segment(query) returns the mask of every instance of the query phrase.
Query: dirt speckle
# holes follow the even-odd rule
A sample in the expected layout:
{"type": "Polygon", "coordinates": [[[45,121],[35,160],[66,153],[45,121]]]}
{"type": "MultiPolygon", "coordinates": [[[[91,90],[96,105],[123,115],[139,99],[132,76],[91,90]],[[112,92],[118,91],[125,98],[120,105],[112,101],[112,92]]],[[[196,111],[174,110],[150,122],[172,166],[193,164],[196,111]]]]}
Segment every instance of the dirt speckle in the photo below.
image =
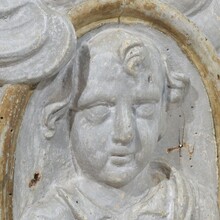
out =
{"type": "Polygon", "coordinates": [[[38,181],[39,182],[41,178],[41,176],[39,172],[37,172],[34,174],[34,178],[30,180],[32,181],[29,182],[29,188],[30,188],[36,185],[38,181]]]}

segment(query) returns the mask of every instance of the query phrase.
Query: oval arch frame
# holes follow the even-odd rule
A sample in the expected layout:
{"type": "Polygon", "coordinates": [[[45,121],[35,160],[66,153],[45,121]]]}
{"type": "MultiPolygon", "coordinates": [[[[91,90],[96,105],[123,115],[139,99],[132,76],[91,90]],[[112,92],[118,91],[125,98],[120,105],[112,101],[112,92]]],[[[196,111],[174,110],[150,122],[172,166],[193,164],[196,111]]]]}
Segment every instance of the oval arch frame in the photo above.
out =
{"type": "Polygon", "coordinates": [[[90,31],[109,23],[116,23],[133,24],[141,23],[146,24],[156,29],[173,38],[177,43],[183,52],[197,69],[204,85],[208,96],[212,111],[217,149],[218,183],[218,202],[220,208],[220,157],[219,159],[220,151],[220,76],[218,72],[220,69],[220,60],[214,48],[210,42],[198,27],[180,12],[166,4],[162,3],[158,0],[89,0],[76,6],[69,13],[71,21],[76,30],[77,36],[78,38],[90,31]]]}
{"type": "MultiPolygon", "coordinates": [[[[220,69],[220,61],[214,48],[204,34],[188,19],[178,11],[156,0],[89,0],[76,6],[69,12],[69,16],[76,31],[78,38],[90,31],[107,23],[123,23],[127,24],[136,23],[145,23],[173,38],[188,58],[197,68],[206,89],[211,106],[215,132],[215,137],[217,145],[218,168],[220,171],[220,161],[219,157],[220,153],[220,76],[218,72],[220,69]]],[[[14,155],[16,147],[16,142],[22,117],[29,99],[35,87],[23,84],[8,85],[4,91],[0,105],[0,137],[1,141],[0,145],[3,153],[1,158],[0,156],[1,168],[0,181],[2,184],[2,190],[0,191],[1,215],[2,220],[13,220],[12,209],[13,181],[14,161],[14,155]]],[[[220,208],[220,190],[218,190],[218,200],[220,208]]],[[[218,186],[220,186],[220,178],[218,180],[218,186]]]]}

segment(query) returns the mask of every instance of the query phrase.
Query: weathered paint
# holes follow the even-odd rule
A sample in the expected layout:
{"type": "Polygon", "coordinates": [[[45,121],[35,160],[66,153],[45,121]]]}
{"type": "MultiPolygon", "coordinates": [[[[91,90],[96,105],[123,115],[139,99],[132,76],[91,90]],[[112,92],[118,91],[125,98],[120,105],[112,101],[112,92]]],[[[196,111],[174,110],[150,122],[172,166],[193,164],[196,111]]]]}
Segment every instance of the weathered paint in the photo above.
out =
{"type": "Polygon", "coordinates": [[[1,192],[0,190],[1,213],[1,220],[9,220],[13,219],[12,214],[12,207],[13,185],[14,163],[14,151],[15,153],[17,135],[19,130],[21,119],[27,103],[31,94],[30,86],[24,85],[8,85],[5,91],[0,104],[0,151],[1,149],[0,161],[1,167],[0,176],[1,192]]]}
{"type": "MultiPolygon", "coordinates": [[[[220,152],[220,85],[218,70],[220,69],[220,62],[218,57],[210,43],[194,24],[181,14],[156,0],[137,0],[133,1],[125,0],[89,0],[85,3],[82,3],[74,8],[70,13],[70,17],[79,37],[91,30],[106,23],[113,22],[129,23],[138,22],[144,22],[173,37],[185,53],[198,69],[207,91],[211,105],[214,120],[216,140],[218,148],[218,156],[220,152]]],[[[9,85],[5,91],[0,106],[0,141],[1,155],[0,162],[2,167],[0,177],[0,181],[2,189],[0,197],[1,206],[1,214],[2,220],[9,220],[13,219],[12,214],[13,177],[14,163],[14,155],[16,144],[16,140],[20,124],[24,110],[31,94],[31,90],[29,86],[25,85],[9,85]]],[[[218,160],[218,166],[220,170],[220,160],[218,160]]],[[[219,192],[219,204],[220,202],[220,190],[219,192]]]]}

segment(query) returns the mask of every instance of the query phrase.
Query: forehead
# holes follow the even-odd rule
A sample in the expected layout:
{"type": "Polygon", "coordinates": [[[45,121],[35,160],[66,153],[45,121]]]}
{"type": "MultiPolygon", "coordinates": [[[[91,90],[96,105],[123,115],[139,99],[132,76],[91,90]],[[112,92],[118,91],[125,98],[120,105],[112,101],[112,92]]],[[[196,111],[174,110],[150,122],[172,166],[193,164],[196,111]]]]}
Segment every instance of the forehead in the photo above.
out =
{"type": "Polygon", "coordinates": [[[139,33],[133,32],[135,33],[131,33],[126,30],[119,28],[117,29],[112,29],[103,31],[92,38],[88,41],[88,43],[90,50],[90,54],[92,55],[102,53],[105,51],[111,52],[115,54],[123,54],[123,51],[126,51],[126,47],[127,49],[131,45],[145,44],[143,42],[143,35],[142,37],[139,33]]]}
{"type": "Polygon", "coordinates": [[[132,36],[127,33],[120,31],[116,31],[112,33],[107,33],[101,36],[98,36],[93,40],[89,42],[90,56],[90,67],[86,86],[79,100],[80,103],[88,102],[94,99],[116,99],[119,97],[128,97],[133,100],[148,99],[158,99],[162,92],[164,84],[163,71],[160,67],[153,62],[152,57],[148,56],[148,52],[142,41],[137,37],[132,36]],[[121,56],[125,56],[125,53],[132,44],[136,45],[133,50],[134,54],[138,50],[146,49],[146,54],[142,54],[146,59],[141,61],[144,63],[150,63],[150,65],[139,69],[135,77],[127,74],[124,62],[121,56]]]}

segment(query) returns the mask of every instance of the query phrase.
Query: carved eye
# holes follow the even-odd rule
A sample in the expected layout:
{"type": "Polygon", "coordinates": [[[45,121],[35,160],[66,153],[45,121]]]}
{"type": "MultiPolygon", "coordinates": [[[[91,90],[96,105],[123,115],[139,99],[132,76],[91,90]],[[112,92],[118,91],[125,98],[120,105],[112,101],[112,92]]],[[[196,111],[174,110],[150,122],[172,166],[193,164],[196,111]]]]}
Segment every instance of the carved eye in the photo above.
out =
{"type": "Polygon", "coordinates": [[[86,119],[90,122],[95,124],[99,124],[103,122],[107,119],[110,114],[110,110],[108,106],[103,105],[99,105],[97,106],[91,107],[87,109],[84,110],[84,115],[86,119]]]}
{"type": "Polygon", "coordinates": [[[137,107],[136,108],[136,113],[138,117],[144,118],[148,118],[150,119],[153,115],[155,111],[155,104],[153,103],[146,103],[148,104],[143,104],[137,107]]]}

